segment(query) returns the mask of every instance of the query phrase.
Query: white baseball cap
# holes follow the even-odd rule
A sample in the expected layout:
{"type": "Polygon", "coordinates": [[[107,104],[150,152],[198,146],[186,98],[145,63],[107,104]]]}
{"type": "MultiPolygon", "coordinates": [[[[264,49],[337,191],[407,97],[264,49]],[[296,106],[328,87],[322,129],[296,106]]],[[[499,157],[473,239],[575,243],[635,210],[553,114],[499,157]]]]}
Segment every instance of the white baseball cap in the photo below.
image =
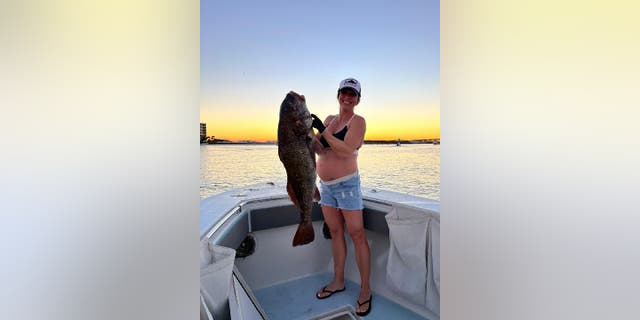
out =
{"type": "Polygon", "coordinates": [[[344,88],[350,88],[354,90],[355,90],[359,97],[361,94],[361,86],[359,82],[356,79],[352,78],[348,78],[341,81],[339,87],[338,91],[342,90],[344,88]]]}

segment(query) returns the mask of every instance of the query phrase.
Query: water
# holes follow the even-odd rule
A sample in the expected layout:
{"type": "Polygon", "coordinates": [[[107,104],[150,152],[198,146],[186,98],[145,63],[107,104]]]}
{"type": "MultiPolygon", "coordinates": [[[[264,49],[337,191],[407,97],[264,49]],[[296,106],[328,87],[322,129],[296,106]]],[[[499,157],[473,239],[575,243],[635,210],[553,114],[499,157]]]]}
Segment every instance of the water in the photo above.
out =
{"type": "MultiPolygon", "coordinates": [[[[405,145],[374,145],[366,144],[359,150],[358,163],[363,187],[400,192],[436,200],[440,200],[440,145],[421,144],[405,145]]],[[[286,185],[286,174],[283,166],[278,158],[276,145],[205,145],[200,146],[200,173],[201,177],[200,194],[201,199],[235,188],[257,183],[272,182],[281,185],[286,185]]]]}

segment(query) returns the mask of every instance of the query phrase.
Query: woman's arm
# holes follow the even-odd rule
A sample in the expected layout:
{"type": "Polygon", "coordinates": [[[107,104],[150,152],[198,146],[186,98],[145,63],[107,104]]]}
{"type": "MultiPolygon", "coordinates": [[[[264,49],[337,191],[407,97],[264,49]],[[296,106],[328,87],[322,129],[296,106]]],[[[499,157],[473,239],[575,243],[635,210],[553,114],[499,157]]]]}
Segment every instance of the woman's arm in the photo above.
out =
{"type": "Polygon", "coordinates": [[[313,139],[311,143],[312,149],[314,152],[320,155],[322,155],[326,153],[326,151],[324,147],[320,141],[319,142],[320,136],[320,134],[317,134],[313,136],[313,139]]]}
{"type": "MultiPolygon", "coordinates": [[[[322,133],[318,132],[317,135],[316,133],[312,142],[312,150],[316,153],[320,155],[322,155],[326,153],[326,149],[324,145],[320,142],[320,138],[322,137],[322,133]]],[[[333,116],[330,115],[325,118],[323,125],[326,127],[328,125],[332,123],[330,122],[333,116]]],[[[327,131],[325,127],[325,131],[326,132],[327,131]]]]}

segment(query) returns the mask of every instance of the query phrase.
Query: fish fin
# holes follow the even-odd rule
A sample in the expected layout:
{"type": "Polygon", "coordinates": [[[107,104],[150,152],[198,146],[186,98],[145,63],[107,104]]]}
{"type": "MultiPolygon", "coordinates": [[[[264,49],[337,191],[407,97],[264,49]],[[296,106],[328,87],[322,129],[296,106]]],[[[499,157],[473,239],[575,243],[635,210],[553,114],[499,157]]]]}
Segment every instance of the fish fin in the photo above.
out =
{"type": "Polygon", "coordinates": [[[288,179],[287,184],[287,190],[289,197],[293,203],[295,207],[299,209],[300,211],[300,205],[294,192],[293,187],[290,181],[288,179]]]}
{"type": "Polygon", "coordinates": [[[322,199],[321,198],[318,188],[315,186],[314,185],[314,190],[313,201],[318,202],[322,199]]]}
{"type": "Polygon", "coordinates": [[[306,223],[302,222],[304,223],[300,223],[296,232],[293,239],[293,246],[304,245],[310,243],[314,240],[315,236],[313,227],[311,223],[306,223]]]}
{"type": "Polygon", "coordinates": [[[307,141],[307,145],[309,152],[310,157],[313,164],[313,167],[316,168],[316,153],[314,149],[314,144],[316,143],[315,139],[316,140],[314,136],[312,135],[307,141]]]}

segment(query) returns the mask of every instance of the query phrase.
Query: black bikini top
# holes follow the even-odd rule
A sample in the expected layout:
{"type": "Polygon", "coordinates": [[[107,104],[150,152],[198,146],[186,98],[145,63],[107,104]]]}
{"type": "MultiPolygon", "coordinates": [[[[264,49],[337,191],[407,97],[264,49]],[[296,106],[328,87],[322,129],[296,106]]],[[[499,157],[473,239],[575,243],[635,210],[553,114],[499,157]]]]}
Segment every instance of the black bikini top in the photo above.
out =
{"type": "MultiPolygon", "coordinates": [[[[345,126],[342,130],[338,132],[333,134],[333,136],[342,141],[344,141],[344,139],[348,130],[347,126],[345,126]]],[[[330,146],[323,136],[320,139],[320,141],[323,145],[326,148],[330,148],[330,146]]]]}
{"type": "MultiPolygon", "coordinates": [[[[355,113],[347,122],[344,127],[343,129],[336,133],[333,133],[333,136],[342,141],[344,141],[344,139],[348,130],[348,126],[351,121],[355,116],[355,113]]],[[[330,146],[323,136],[322,138],[321,136],[320,141],[323,145],[326,148],[330,148],[330,146]]],[[[330,126],[333,121],[339,117],[335,115],[329,125],[330,126]]]]}

